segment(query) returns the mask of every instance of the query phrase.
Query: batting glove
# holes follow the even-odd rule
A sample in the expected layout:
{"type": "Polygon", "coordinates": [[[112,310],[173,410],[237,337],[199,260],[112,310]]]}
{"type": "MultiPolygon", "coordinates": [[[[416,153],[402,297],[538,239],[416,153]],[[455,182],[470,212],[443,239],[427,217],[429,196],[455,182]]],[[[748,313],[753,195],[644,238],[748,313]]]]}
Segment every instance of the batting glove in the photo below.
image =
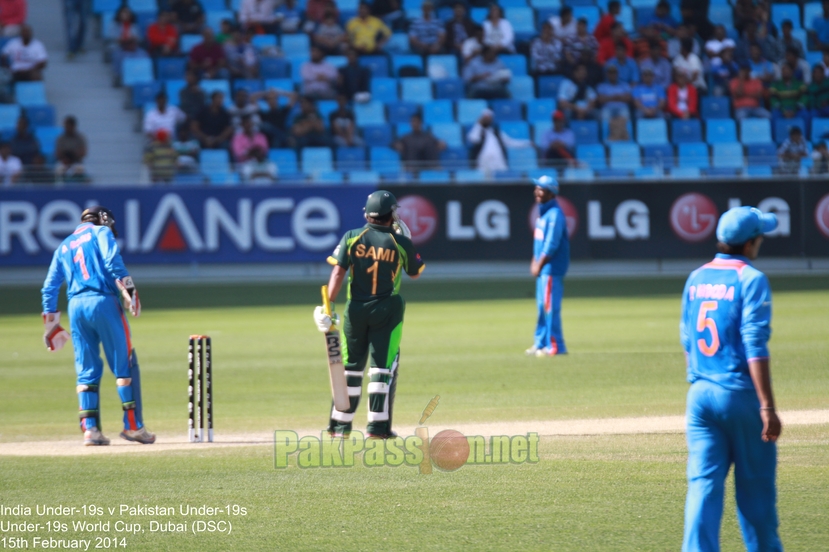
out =
{"type": "Polygon", "coordinates": [[[402,235],[410,239],[412,235],[410,230],[404,221],[398,217],[397,213],[395,211],[394,216],[393,228],[398,235],[402,235]]]}
{"type": "Polygon", "coordinates": [[[132,316],[136,317],[140,316],[141,310],[141,304],[137,290],[131,277],[128,276],[122,279],[116,279],[116,285],[122,293],[124,309],[129,310],[132,316]]]}
{"type": "Polygon", "coordinates": [[[331,329],[332,325],[335,326],[339,324],[339,319],[338,315],[334,314],[331,316],[325,313],[324,307],[319,306],[314,309],[314,321],[319,331],[323,333],[328,333],[331,329]]]}
{"type": "Polygon", "coordinates": [[[60,311],[53,313],[42,313],[45,331],[44,334],[44,342],[47,348],[51,353],[62,349],[67,342],[71,341],[70,334],[60,326],[60,311]]]}

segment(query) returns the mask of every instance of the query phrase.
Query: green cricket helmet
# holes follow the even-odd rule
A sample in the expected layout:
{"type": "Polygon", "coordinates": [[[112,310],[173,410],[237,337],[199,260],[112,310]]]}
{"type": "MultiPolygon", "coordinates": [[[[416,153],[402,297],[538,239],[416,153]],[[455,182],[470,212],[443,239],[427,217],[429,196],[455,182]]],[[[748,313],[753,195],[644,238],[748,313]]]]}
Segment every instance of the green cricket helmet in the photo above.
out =
{"type": "Polygon", "coordinates": [[[382,217],[391,213],[396,209],[398,205],[395,196],[390,192],[383,190],[378,190],[369,195],[364,209],[366,216],[375,218],[382,217]]]}

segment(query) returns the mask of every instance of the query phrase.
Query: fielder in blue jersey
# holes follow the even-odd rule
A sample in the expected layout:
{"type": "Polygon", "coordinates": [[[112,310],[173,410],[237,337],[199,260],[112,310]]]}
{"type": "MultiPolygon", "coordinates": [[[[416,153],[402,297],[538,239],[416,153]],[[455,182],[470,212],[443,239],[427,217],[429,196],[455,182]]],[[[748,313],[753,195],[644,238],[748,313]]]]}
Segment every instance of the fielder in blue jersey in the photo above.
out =
{"type": "Polygon", "coordinates": [[[60,312],[56,310],[61,285],[66,282],[71,335],[75,357],[81,429],[84,433],[84,444],[88,446],[108,445],[110,441],[101,432],[98,391],[103,371],[103,364],[99,351],[102,344],[109,366],[115,377],[124,412],[124,431],[119,435],[124,439],[146,444],[154,443],[156,437],[143,426],[139,365],[131,341],[131,334],[124,310],[137,317],[140,313],[140,302],[137,291],[123,263],[117,243],[114,217],[108,209],[98,206],[85,209],[77,229],[62,242],[55,252],[42,291],[43,315],[45,330],[44,338],[48,351],[59,351],[71,337],[60,325],[60,312]]]}
{"type": "Polygon", "coordinates": [[[724,483],[730,467],[734,465],[738,517],[747,549],[751,552],[781,552],[776,507],[776,441],[781,432],[781,423],[776,413],[771,383],[768,343],[771,332],[771,291],[767,277],[749,262],[757,258],[764,234],[777,227],[775,214],[765,214],[755,208],[738,207],[724,213],[718,223],[717,234],[719,254],[709,263],[694,271],[688,279],[683,293],[680,329],[681,341],[687,356],[687,377],[691,385],[687,396],[688,490],[686,504],[683,552],[720,551],[719,535],[724,499],[724,483]]]}
{"type": "Polygon", "coordinates": [[[533,180],[535,187],[535,199],[538,204],[539,214],[534,231],[534,250],[530,273],[537,279],[536,296],[538,307],[538,315],[533,347],[526,350],[526,355],[549,356],[567,353],[561,322],[561,305],[563,294],[563,279],[569,267],[570,246],[565,217],[555,198],[559,191],[558,182],[552,177],[545,176],[533,180]]]}

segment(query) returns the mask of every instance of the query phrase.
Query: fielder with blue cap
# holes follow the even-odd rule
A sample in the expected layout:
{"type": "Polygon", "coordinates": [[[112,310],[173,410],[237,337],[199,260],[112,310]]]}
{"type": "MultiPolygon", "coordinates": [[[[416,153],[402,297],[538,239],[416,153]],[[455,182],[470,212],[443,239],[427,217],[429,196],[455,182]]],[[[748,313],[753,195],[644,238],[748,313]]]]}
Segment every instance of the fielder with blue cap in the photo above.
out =
{"type": "Polygon", "coordinates": [[[781,551],[776,506],[776,441],[781,432],[781,423],[776,413],[771,383],[768,343],[771,332],[771,291],[767,277],[749,262],[757,258],[764,234],[777,228],[777,217],[750,207],[736,207],[721,215],[716,232],[719,252],[712,261],[690,274],[683,293],[680,334],[687,360],[687,378],[691,385],[687,396],[688,490],[686,502],[683,552],[720,551],[719,535],[724,499],[724,483],[730,467],[734,463],[737,510],[745,544],[749,551],[781,551]]]}
{"type": "Polygon", "coordinates": [[[539,212],[534,231],[534,251],[531,266],[531,274],[537,278],[536,295],[538,307],[537,324],[533,346],[525,351],[527,355],[533,355],[541,357],[567,353],[563,335],[561,320],[561,305],[563,294],[563,279],[569,267],[570,248],[565,216],[555,198],[559,191],[558,181],[549,176],[543,176],[533,180],[535,187],[535,200],[538,204],[539,212]]]}

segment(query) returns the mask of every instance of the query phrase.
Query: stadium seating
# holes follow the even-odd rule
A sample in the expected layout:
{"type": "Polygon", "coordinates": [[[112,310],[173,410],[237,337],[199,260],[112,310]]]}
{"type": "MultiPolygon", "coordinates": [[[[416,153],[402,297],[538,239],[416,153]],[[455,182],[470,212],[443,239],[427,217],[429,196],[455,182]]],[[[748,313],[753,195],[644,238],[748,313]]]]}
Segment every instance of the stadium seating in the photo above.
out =
{"type": "MultiPolygon", "coordinates": [[[[408,124],[412,115],[419,113],[419,105],[414,102],[396,102],[394,103],[388,104],[388,121],[395,124],[404,123],[408,124]]],[[[372,118],[371,124],[376,124],[381,121],[374,122],[372,118]]],[[[362,124],[358,118],[358,125],[362,126],[362,124]]]]}
{"type": "Polygon", "coordinates": [[[495,120],[499,122],[510,121],[519,121],[523,120],[522,109],[521,102],[514,100],[494,100],[489,104],[494,113],[495,120]]]}
{"type": "Polygon", "coordinates": [[[678,147],[679,156],[677,165],[681,168],[695,168],[700,169],[710,167],[708,146],[704,143],[700,142],[688,142],[684,143],[680,143],[678,147]]]}
{"type": "Polygon", "coordinates": [[[576,157],[578,160],[592,169],[598,170],[607,168],[606,154],[604,145],[598,144],[584,144],[576,146],[576,157]]]}
{"type": "Polygon", "coordinates": [[[636,129],[636,134],[638,143],[643,146],[648,145],[660,145],[668,143],[667,132],[667,125],[664,119],[660,118],[658,119],[641,119],[637,120],[636,129]]]}
{"type": "Polygon", "coordinates": [[[457,121],[463,125],[471,125],[478,121],[481,115],[481,112],[488,107],[485,100],[463,99],[457,102],[457,121]]]}
{"type": "Polygon", "coordinates": [[[736,142],[713,143],[712,166],[715,168],[720,168],[739,169],[743,167],[743,146],[736,142]]]}
{"type": "MultiPolygon", "coordinates": [[[[552,115],[556,108],[556,104],[554,100],[549,98],[532,99],[526,103],[527,121],[532,122],[550,122],[552,115]]],[[[576,120],[572,123],[575,124],[576,120]]]]}
{"type": "Polygon", "coordinates": [[[640,150],[638,144],[628,143],[611,143],[609,147],[610,149],[610,168],[614,169],[633,170],[641,167],[640,150]]]}
{"type": "Polygon", "coordinates": [[[435,99],[461,100],[464,96],[464,82],[459,78],[448,78],[435,81],[435,99]]]}
{"type": "Polygon", "coordinates": [[[271,149],[269,152],[269,159],[277,165],[280,178],[295,176],[299,174],[296,153],[293,149],[271,149]]]}
{"type": "Polygon", "coordinates": [[[573,121],[569,124],[572,131],[573,131],[578,144],[599,144],[599,127],[597,121],[573,121]]]}
{"type": "Polygon", "coordinates": [[[455,121],[454,114],[454,107],[452,101],[443,99],[445,100],[433,100],[423,105],[423,113],[424,123],[427,125],[442,123],[452,123],[455,121]]]}
{"type": "Polygon", "coordinates": [[[702,134],[700,121],[695,119],[689,119],[687,120],[675,120],[671,121],[671,132],[672,142],[676,144],[693,143],[702,141],[702,134]]]}
{"type": "Polygon", "coordinates": [[[373,100],[366,103],[361,103],[355,104],[354,109],[355,117],[357,126],[362,127],[368,125],[376,125],[385,123],[386,121],[383,103],[373,100]]]}
{"type": "Polygon", "coordinates": [[[366,150],[362,147],[339,147],[336,151],[336,161],[338,169],[353,171],[365,170],[366,164],[366,150]]]}
{"type": "Polygon", "coordinates": [[[431,125],[431,131],[436,138],[445,142],[447,146],[454,148],[463,146],[463,142],[461,134],[461,127],[456,123],[439,123],[431,125]]]}
{"type": "Polygon", "coordinates": [[[384,56],[362,56],[359,61],[360,66],[369,68],[374,78],[383,77],[389,77],[389,70],[388,59],[384,56]]]}
{"type": "Polygon", "coordinates": [[[706,122],[706,142],[711,145],[715,144],[737,142],[736,124],[734,120],[730,119],[708,119],[706,122]]]}
{"type": "Polygon", "coordinates": [[[523,121],[504,121],[500,126],[501,131],[505,133],[512,138],[517,139],[530,140],[530,133],[528,124],[523,121]]]}
{"type": "Polygon", "coordinates": [[[349,182],[352,184],[378,184],[381,178],[379,173],[377,171],[361,170],[349,171],[349,182]]]}
{"type": "Polygon", "coordinates": [[[729,98],[721,96],[704,96],[701,101],[701,115],[703,119],[721,119],[730,117],[730,103],[729,98]]]}
{"type": "Polygon", "coordinates": [[[432,100],[432,81],[428,78],[422,76],[417,78],[409,78],[401,79],[401,100],[423,103],[432,100]]]}
{"type": "Polygon", "coordinates": [[[302,169],[304,173],[313,175],[320,172],[333,170],[332,152],[329,148],[315,147],[307,147],[301,150],[301,159],[302,169]]]}
{"type": "Polygon", "coordinates": [[[766,144],[772,142],[770,121],[767,119],[762,119],[746,118],[741,121],[740,126],[740,140],[744,145],[755,144],[766,144]]]}
{"type": "Polygon", "coordinates": [[[450,55],[432,55],[428,57],[427,66],[427,75],[431,78],[437,80],[439,79],[454,78],[458,76],[458,61],[456,56],[450,55]]]}

